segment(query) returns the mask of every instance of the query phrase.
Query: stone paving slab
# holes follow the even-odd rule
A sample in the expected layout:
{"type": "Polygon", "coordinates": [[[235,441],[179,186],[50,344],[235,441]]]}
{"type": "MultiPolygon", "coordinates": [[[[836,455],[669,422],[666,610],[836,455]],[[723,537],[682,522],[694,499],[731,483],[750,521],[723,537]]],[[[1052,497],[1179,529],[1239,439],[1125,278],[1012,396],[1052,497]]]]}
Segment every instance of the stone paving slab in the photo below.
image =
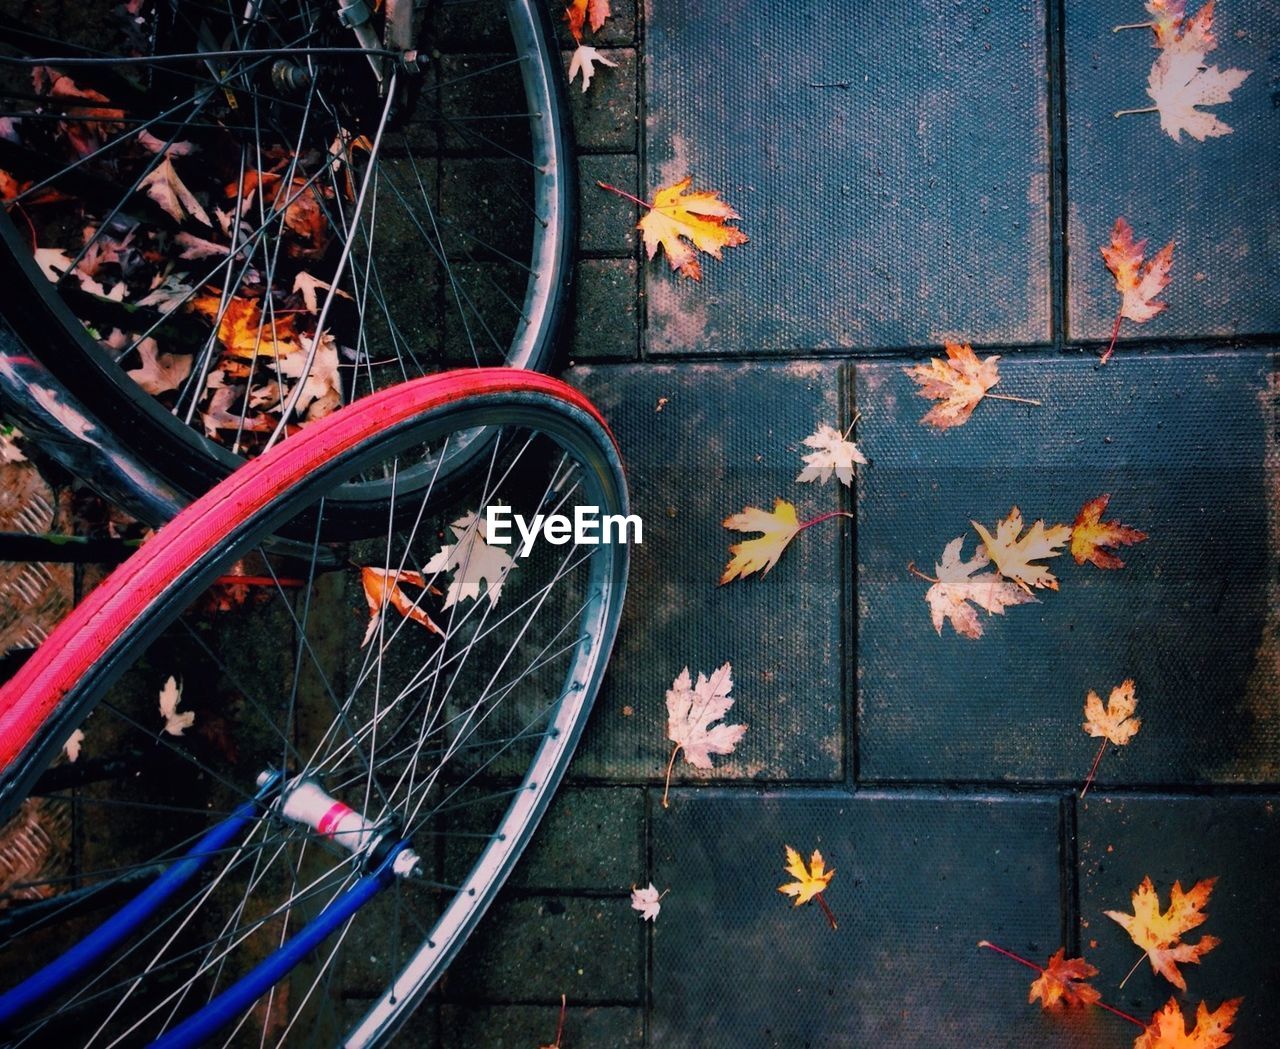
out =
{"type": "Polygon", "coordinates": [[[753,1047],[982,1046],[987,1049],[1082,1045],[1026,1004],[1027,979],[1021,967],[978,951],[975,942],[986,937],[1020,953],[1048,957],[1062,937],[1059,806],[1056,799],[798,792],[770,793],[705,789],[677,792],[668,811],[654,817],[654,882],[669,892],[654,928],[651,1041],[661,1047],[753,1047]],[[817,846],[836,873],[826,895],[840,925],[834,932],[813,904],[797,910],[781,893],[785,843],[808,853],[817,846]]]}
{"type": "Polygon", "coordinates": [[[928,346],[947,333],[989,343],[1043,342],[1049,338],[1048,188],[1044,9],[1040,0],[1008,5],[887,0],[865,10],[798,0],[765,5],[743,0],[707,5],[689,0],[649,4],[646,22],[646,191],[691,174],[699,187],[717,189],[740,213],[751,242],[706,265],[701,285],[654,271],[649,282],[649,347],[652,353],[928,346]]]}
{"type": "Polygon", "coordinates": [[[1280,149],[1280,123],[1275,119],[1280,57],[1280,3],[1275,0],[1226,0],[1216,5],[1214,27],[1220,45],[1206,57],[1210,64],[1253,71],[1230,102],[1210,108],[1234,133],[1198,143],[1184,134],[1178,143],[1162,131],[1156,113],[1113,118],[1114,111],[1152,105],[1145,88],[1155,54],[1149,29],[1112,33],[1114,24],[1147,20],[1141,3],[1087,0],[1065,4],[1068,172],[1069,332],[1072,339],[1108,339],[1120,298],[1098,254],[1118,214],[1126,217],[1140,236],[1150,236],[1152,252],[1172,238],[1176,244],[1168,310],[1145,325],[1126,324],[1121,331],[1126,338],[1186,338],[1272,332],[1280,328],[1280,257],[1275,240],[1280,218],[1274,159],[1280,149]]]}
{"type": "MultiPolygon", "coordinates": [[[[494,1006],[475,1008],[444,1007],[441,1012],[442,1046],[471,1049],[532,1049],[553,1044],[561,1007],[557,1004],[533,1006],[494,1006]]],[[[634,1007],[581,1006],[570,1001],[567,1008],[562,1043],[564,1049],[595,1047],[602,1049],[636,1049],[643,1045],[644,1024],[642,1009],[634,1007]]]]}
{"type": "MultiPolygon", "coordinates": [[[[644,792],[638,789],[565,786],[556,795],[534,837],[506,885],[514,889],[559,891],[596,890],[626,891],[640,879],[646,869],[643,848],[645,813],[644,792]]],[[[445,878],[455,883],[464,876],[473,858],[469,851],[446,849],[445,878]]],[[[481,805],[473,829],[491,831],[498,815],[481,805]]],[[[464,818],[460,827],[469,827],[464,818]]]]}
{"type": "Polygon", "coordinates": [[[513,897],[499,898],[439,985],[446,1001],[527,1003],[532,1002],[558,1003],[562,993],[577,1003],[641,1004],[643,982],[644,950],[641,926],[627,898],[589,898],[566,896],[513,897]]]}
{"type": "Polygon", "coordinates": [[[1080,881],[1080,945],[1086,957],[1103,971],[1097,982],[1107,1000],[1144,1020],[1177,992],[1144,961],[1120,991],[1115,988],[1141,954],[1121,927],[1103,914],[1104,910],[1132,911],[1130,896],[1145,876],[1150,876],[1165,908],[1175,879],[1186,889],[1202,878],[1219,878],[1205,911],[1209,918],[1184,938],[1192,943],[1205,934],[1218,937],[1221,942],[1196,965],[1182,967],[1189,991],[1180,996],[1188,1013],[1202,998],[1215,1008],[1223,999],[1245,997],[1234,1030],[1239,1046],[1271,1045],[1280,1016],[1280,1001],[1273,992],[1280,983],[1280,963],[1274,947],[1280,936],[1280,916],[1275,908],[1276,872],[1280,867],[1280,799],[1273,797],[1157,797],[1090,796],[1078,805],[1077,828],[1080,881]]]}
{"type": "Polygon", "coordinates": [[[730,714],[751,727],[733,755],[715,758],[715,770],[702,777],[828,780],[842,777],[844,766],[844,582],[849,533],[836,521],[801,536],[769,575],[717,586],[731,543],[747,537],[723,529],[723,518],[750,505],[771,508],[776,495],[792,500],[807,517],[838,506],[841,496],[834,488],[793,483],[802,465],[798,445],[820,422],[841,420],[843,370],[837,364],[608,366],[572,369],[567,375],[598,405],[614,431],[627,466],[633,511],[644,519],[644,544],[633,548],[631,574],[621,629],[602,693],[570,773],[580,776],[660,780],[671,752],[666,733],[665,693],[683,667],[708,674],[729,660],[733,666],[737,704],[730,714]]]}
{"type": "Polygon", "coordinates": [[[1103,783],[1271,783],[1280,780],[1280,731],[1275,716],[1280,669],[1275,618],[1280,460],[1275,447],[1276,400],[1264,398],[1273,365],[1268,354],[1244,353],[1126,360],[1099,370],[1090,359],[1002,360],[1000,391],[1041,400],[1042,408],[987,400],[963,427],[941,432],[918,424],[927,407],[898,363],[857,365],[858,442],[872,463],[858,471],[858,646],[860,775],[873,780],[1081,780],[1090,766],[1096,743],[1080,730],[1084,695],[1135,677],[1144,726],[1136,742],[1102,762],[1103,783]],[[1075,564],[1067,553],[1051,562],[1062,590],[1038,592],[1042,603],[1011,608],[1001,617],[983,617],[984,637],[961,639],[947,623],[939,637],[929,623],[925,584],[907,574],[909,561],[930,574],[946,543],[963,534],[968,558],[979,540],[968,522],[975,518],[990,527],[1017,503],[1027,519],[1071,523],[1081,504],[1105,491],[1113,496],[1108,515],[1149,532],[1150,540],[1125,552],[1126,568],[1112,572],[1075,564]]]}

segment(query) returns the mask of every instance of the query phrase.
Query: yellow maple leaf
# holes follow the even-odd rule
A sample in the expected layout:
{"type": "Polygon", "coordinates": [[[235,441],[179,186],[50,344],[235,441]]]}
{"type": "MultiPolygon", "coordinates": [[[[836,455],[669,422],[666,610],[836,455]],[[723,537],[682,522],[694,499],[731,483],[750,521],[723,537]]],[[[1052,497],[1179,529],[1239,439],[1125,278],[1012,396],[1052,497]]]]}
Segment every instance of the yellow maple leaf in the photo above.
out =
{"type": "Polygon", "coordinates": [[[1178,968],[1179,964],[1196,963],[1221,942],[1215,936],[1204,936],[1195,944],[1180,943],[1182,935],[1208,919],[1203,910],[1212,892],[1217,877],[1201,880],[1185,893],[1178,881],[1173,884],[1168,911],[1161,912],[1157,893],[1148,875],[1132,896],[1133,915],[1117,911],[1103,912],[1127,930],[1134,943],[1146,952],[1154,972],[1163,976],[1181,990],[1186,991],[1185,980],[1178,968]]]}
{"type": "Polygon", "coordinates": [[[672,269],[695,280],[701,280],[701,267],[697,255],[699,249],[720,260],[722,248],[740,245],[747,242],[748,236],[740,229],[724,223],[741,217],[713,191],[688,191],[692,181],[690,176],[658,190],[652,204],[636,225],[642,232],[648,258],[652,261],[660,245],[664,250],[672,269]]]}
{"type": "Polygon", "coordinates": [[[1127,679],[1111,691],[1105,711],[1100,698],[1096,691],[1089,690],[1084,710],[1086,720],[1083,726],[1084,731],[1093,737],[1102,737],[1116,745],[1126,745],[1139,730],[1142,720],[1132,716],[1136,708],[1135,684],[1133,679],[1127,679]]]}
{"type": "Polygon", "coordinates": [[[1054,1008],[1062,1004],[1070,1005],[1091,1004],[1100,1000],[1102,994],[1086,980],[1098,974],[1098,969],[1081,958],[1065,959],[1065,948],[1060,948],[1048,961],[1040,976],[1032,982],[1029,992],[1028,1004],[1040,999],[1044,1009],[1054,1008]]]}
{"type": "Polygon", "coordinates": [[[1120,569],[1125,563],[1117,556],[1101,548],[1135,544],[1148,539],[1146,533],[1115,521],[1102,521],[1102,515],[1108,504],[1111,495],[1105,493],[1085,503],[1073,523],[1071,534],[1071,552],[1076,563],[1082,565],[1087,561],[1102,569],[1120,569]]]}
{"type": "Polygon", "coordinates": [[[945,347],[947,359],[931,358],[928,364],[916,365],[903,370],[920,386],[917,395],[940,402],[921,418],[921,423],[943,429],[961,425],[967,421],[977,405],[1000,380],[996,362],[1001,358],[995,354],[980,361],[969,344],[946,342],[945,347]]]}
{"type": "Polygon", "coordinates": [[[1210,1012],[1203,1000],[1197,1007],[1195,1027],[1188,1032],[1180,1006],[1175,997],[1171,998],[1162,1009],[1153,1015],[1151,1022],[1134,1043],[1134,1049],[1218,1049],[1232,1041],[1234,1036],[1227,1032],[1243,1000],[1239,998],[1223,1002],[1218,1009],[1210,1012]]]}
{"type": "Polygon", "coordinates": [[[995,536],[977,521],[970,521],[983,541],[985,553],[996,566],[1000,573],[1028,591],[1034,586],[1058,590],[1058,579],[1045,566],[1034,564],[1036,560],[1060,555],[1071,534],[1070,526],[1056,525],[1046,529],[1043,520],[1036,520],[1024,536],[1018,537],[1023,528],[1023,518],[1018,507],[1014,506],[1005,520],[997,522],[995,536]]]}
{"type": "Polygon", "coordinates": [[[750,575],[758,571],[765,575],[776,564],[787,546],[801,528],[794,505],[783,499],[777,497],[772,512],[751,506],[726,518],[723,523],[724,528],[744,532],[757,531],[763,533],[759,538],[748,540],[730,547],[731,558],[719,581],[721,585],[738,578],[750,575]]]}
{"type": "Polygon", "coordinates": [[[795,905],[799,906],[807,902],[825,890],[834,875],[835,870],[826,871],[823,858],[819,850],[814,849],[808,868],[799,852],[789,845],[785,845],[786,863],[784,869],[797,880],[779,886],[777,890],[785,895],[795,897],[795,905]]]}

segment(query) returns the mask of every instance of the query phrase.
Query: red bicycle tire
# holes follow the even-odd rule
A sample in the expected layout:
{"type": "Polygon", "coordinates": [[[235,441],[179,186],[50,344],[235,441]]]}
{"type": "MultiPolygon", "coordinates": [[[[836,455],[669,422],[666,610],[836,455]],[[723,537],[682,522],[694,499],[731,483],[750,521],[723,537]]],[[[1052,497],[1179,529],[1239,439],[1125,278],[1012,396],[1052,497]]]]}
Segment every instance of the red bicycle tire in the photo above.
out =
{"type": "Polygon", "coordinates": [[[284,490],[304,479],[335,455],[378,433],[422,414],[482,394],[528,392],[552,397],[589,415],[613,439],[606,422],[585,395],[560,380],[542,374],[507,368],[484,368],[443,373],[392,387],[351,404],[249,463],[193,503],[142,545],[136,554],[118,567],[60,624],[12,679],[0,688],[0,781],[5,779],[78,680],[105,654],[123,622],[132,622],[170,586],[196,558],[233,527],[259,511],[284,490]]]}

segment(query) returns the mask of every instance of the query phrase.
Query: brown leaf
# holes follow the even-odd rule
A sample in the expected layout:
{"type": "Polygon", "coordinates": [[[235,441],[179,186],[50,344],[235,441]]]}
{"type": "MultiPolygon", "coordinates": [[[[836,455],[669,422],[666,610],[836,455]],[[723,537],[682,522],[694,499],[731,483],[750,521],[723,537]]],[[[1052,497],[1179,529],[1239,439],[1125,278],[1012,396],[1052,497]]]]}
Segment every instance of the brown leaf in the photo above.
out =
{"type": "Polygon", "coordinates": [[[1102,521],[1102,515],[1108,504],[1110,496],[1107,492],[1085,503],[1076,518],[1071,531],[1071,552],[1076,564],[1081,565],[1087,561],[1102,569],[1121,569],[1124,565],[1122,559],[1102,548],[1132,545],[1147,539],[1146,533],[1115,521],[1102,521]]]}
{"type": "Polygon", "coordinates": [[[1047,962],[1041,974],[1030,986],[1028,1002],[1032,1004],[1038,997],[1045,1009],[1055,1008],[1064,1004],[1070,1006],[1095,1003],[1101,999],[1101,993],[1086,981],[1099,973],[1098,969],[1081,958],[1065,959],[1065,948],[1060,948],[1047,962]]]}

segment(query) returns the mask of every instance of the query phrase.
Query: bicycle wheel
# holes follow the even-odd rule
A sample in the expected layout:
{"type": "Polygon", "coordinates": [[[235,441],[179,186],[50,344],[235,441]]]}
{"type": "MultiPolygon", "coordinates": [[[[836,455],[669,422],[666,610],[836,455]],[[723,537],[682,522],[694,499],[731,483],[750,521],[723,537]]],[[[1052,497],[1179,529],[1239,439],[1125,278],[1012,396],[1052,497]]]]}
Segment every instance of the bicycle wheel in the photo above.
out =
{"type": "Polygon", "coordinates": [[[626,585],[626,546],[537,543],[527,551],[488,543],[484,510],[500,502],[521,513],[628,512],[621,466],[606,427],[583,397],[554,379],[504,368],[428,377],[371,396],[265,454],[184,511],[88,597],[0,693],[0,800],[25,825],[48,823],[47,840],[70,822],[73,830],[18,876],[6,867],[0,929],[0,1028],[16,1044],[118,1045],[167,1036],[177,1046],[225,1026],[233,1044],[379,1044],[401,1027],[478,921],[529,838],[570,758],[605,670],[626,585]],[[496,431],[475,498],[438,515],[429,485],[375,535],[284,557],[260,544],[287,521],[318,534],[335,491],[376,462],[393,476],[416,457],[477,426],[496,431]],[[78,724],[85,734],[77,762],[51,761],[78,724]],[[209,601],[235,605],[228,583],[250,595],[229,611],[207,612],[209,601]]]}
{"type": "MultiPolygon", "coordinates": [[[[190,496],[202,492],[244,460],[346,403],[395,383],[463,365],[549,369],[566,306],[576,225],[576,182],[559,56],[543,0],[371,4],[314,0],[251,0],[238,4],[191,5],[171,0],[38,5],[0,0],[0,199],[0,277],[6,288],[2,311],[33,354],[157,476],[190,496]]],[[[458,440],[442,477],[483,459],[483,442],[458,440]]]]}

